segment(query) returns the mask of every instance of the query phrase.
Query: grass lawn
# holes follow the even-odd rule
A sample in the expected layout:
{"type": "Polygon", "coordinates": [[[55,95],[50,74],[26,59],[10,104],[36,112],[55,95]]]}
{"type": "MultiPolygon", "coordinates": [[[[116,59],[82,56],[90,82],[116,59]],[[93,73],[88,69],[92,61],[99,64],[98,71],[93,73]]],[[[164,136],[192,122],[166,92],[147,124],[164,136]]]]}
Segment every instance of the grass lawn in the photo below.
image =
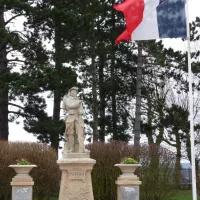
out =
{"type": "MultiPolygon", "coordinates": [[[[183,190],[179,192],[178,191],[177,195],[170,199],[171,200],[192,200],[192,191],[190,190],[183,190]]],[[[198,200],[200,200],[200,197],[198,197],[198,200]]]]}
{"type": "MultiPolygon", "coordinates": [[[[175,197],[168,199],[171,200],[192,200],[192,191],[190,190],[181,190],[177,193],[177,195],[173,196],[175,197]]],[[[57,198],[49,198],[51,199],[47,199],[50,200],[57,200],[57,198]]],[[[200,200],[200,196],[199,195],[197,200],[200,200]]]]}

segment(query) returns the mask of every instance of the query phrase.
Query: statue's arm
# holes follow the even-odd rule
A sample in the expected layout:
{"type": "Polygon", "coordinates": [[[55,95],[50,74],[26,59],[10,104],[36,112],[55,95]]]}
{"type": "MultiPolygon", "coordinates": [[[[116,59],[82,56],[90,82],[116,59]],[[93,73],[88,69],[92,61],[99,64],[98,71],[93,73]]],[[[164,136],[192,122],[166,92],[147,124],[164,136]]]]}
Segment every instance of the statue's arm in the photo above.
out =
{"type": "Polygon", "coordinates": [[[75,102],[72,104],[67,103],[67,105],[66,105],[68,109],[78,109],[80,106],[82,102],[83,101],[80,101],[76,102],[75,104],[75,102]]]}
{"type": "Polygon", "coordinates": [[[65,104],[66,98],[64,95],[62,106],[62,109],[67,110],[66,103],[65,104]]]}
{"type": "Polygon", "coordinates": [[[79,109],[79,114],[82,115],[83,115],[83,103],[81,102],[79,109]]]}

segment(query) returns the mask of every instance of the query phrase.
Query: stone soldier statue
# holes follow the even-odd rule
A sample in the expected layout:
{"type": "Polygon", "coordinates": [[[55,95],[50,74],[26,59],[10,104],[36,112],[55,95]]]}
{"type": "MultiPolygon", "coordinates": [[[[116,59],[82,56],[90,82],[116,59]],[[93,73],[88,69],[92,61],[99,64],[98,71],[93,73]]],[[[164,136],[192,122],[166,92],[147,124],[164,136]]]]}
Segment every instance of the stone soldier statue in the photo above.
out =
{"type": "Polygon", "coordinates": [[[66,144],[65,142],[64,152],[73,153],[81,153],[85,152],[84,141],[84,122],[82,118],[83,110],[82,102],[77,96],[78,89],[77,87],[73,87],[69,90],[68,94],[64,96],[63,103],[63,109],[68,111],[68,114],[65,120],[66,124],[65,133],[66,144]]]}

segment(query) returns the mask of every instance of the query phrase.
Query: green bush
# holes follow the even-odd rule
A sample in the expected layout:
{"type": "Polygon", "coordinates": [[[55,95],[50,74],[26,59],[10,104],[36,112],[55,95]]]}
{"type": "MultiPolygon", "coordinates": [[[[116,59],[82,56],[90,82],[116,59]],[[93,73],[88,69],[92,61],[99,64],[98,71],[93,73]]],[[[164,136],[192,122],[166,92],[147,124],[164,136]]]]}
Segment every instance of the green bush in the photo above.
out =
{"type": "Polygon", "coordinates": [[[21,160],[17,160],[17,165],[31,165],[31,163],[27,160],[22,158],[21,160]]]}
{"type": "Polygon", "coordinates": [[[19,142],[9,142],[9,143],[0,141],[0,150],[0,200],[11,200],[11,188],[10,183],[12,179],[16,174],[14,169],[7,167],[12,164],[17,164],[17,160],[19,160],[23,158],[28,160],[31,163],[37,165],[37,167],[31,170],[30,174],[33,178],[34,182],[33,192],[34,198],[39,200],[44,199],[50,197],[55,197],[59,194],[60,171],[58,166],[56,162],[57,158],[56,152],[51,148],[47,145],[35,143],[19,142]]]}
{"type": "Polygon", "coordinates": [[[115,164],[120,163],[123,158],[128,157],[136,158],[142,166],[140,169],[136,170],[136,172],[140,177],[142,184],[140,187],[140,200],[156,200],[167,199],[175,193],[174,181],[173,180],[175,160],[175,155],[171,152],[161,147],[144,145],[139,148],[135,148],[131,145],[127,145],[126,143],[118,142],[105,143],[107,144],[100,143],[96,143],[88,147],[91,152],[91,157],[97,161],[93,168],[92,175],[92,179],[94,195],[95,200],[116,200],[117,190],[115,182],[120,174],[120,170],[116,167],[114,167],[115,164]]]}
{"type": "Polygon", "coordinates": [[[142,165],[141,169],[140,167],[139,175],[142,182],[140,195],[141,199],[142,200],[169,200],[169,197],[173,196],[177,191],[176,188],[174,176],[175,170],[175,156],[172,152],[167,150],[167,149],[154,145],[150,146],[142,146],[140,154],[140,162],[142,165]]]}

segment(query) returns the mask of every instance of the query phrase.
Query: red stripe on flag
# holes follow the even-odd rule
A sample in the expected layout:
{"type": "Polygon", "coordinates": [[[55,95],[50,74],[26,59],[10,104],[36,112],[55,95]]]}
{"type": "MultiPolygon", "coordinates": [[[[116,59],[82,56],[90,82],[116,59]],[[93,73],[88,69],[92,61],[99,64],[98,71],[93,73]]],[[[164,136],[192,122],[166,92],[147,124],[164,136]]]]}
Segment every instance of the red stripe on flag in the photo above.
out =
{"type": "Polygon", "coordinates": [[[119,35],[121,36],[117,37],[116,41],[115,39],[115,44],[119,44],[121,40],[122,41],[131,40],[131,36],[132,35],[128,34],[127,29],[121,34],[119,35]]]}
{"type": "Polygon", "coordinates": [[[138,26],[142,21],[143,17],[144,7],[144,0],[126,0],[122,3],[117,5],[114,5],[114,8],[119,11],[122,11],[125,17],[126,25],[126,30],[116,39],[115,43],[118,44],[119,44],[120,41],[125,40],[131,40],[131,35],[132,33],[138,26]]]}

